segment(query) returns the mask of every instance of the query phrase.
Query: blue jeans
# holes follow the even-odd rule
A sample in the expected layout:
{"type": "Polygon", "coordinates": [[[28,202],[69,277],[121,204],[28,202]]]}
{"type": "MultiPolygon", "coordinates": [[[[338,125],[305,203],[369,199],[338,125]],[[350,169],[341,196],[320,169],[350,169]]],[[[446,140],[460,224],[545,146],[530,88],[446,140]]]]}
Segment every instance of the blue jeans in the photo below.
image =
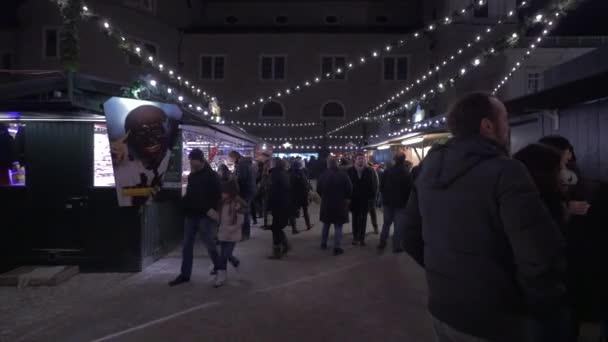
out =
{"type": "Polygon", "coordinates": [[[218,258],[219,257],[214,238],[216,222],[205,216],[185,216],[184,237],[182,255],[181,275],[189,279],[192,272],[194,242],[198,231],[200,230],[202,240],[207,249],[210,258],[215,268],[217,268],[218,258]]]}
{"type": "MultiPolygon", "coordinates": [[[[334,224],[335,231],[334,236],[334,248],[340,248],[341,246],[342,232],[343,225],[341,224],[334,224]]],[[[322,232],[322,244],[326,246],[327,242],[329,234],[330,224],[325,224],[324,222],[322,232]]]]}
{"type": "Polygon", "coordinates": [[[236,246],[236,242],[220,241],[220,252],[218,260],[217,270],[226,270],[228,261],[230,259],[234,256],[232,256],[235,246],[236,246]]]}
{"type": "Polygon", "coordinates": [[[398,250],[403,249],[403,233],[404,227],[406,220],[406,208],[397,208],[385,205],[383,209],[384,209],[384,220],[382,230],[381,229],[380,241],[384,243],[386,242],[389,236],[390,232],[390,228],[393,222],[395,226],[393,236],[393,249],[398,250]]]}

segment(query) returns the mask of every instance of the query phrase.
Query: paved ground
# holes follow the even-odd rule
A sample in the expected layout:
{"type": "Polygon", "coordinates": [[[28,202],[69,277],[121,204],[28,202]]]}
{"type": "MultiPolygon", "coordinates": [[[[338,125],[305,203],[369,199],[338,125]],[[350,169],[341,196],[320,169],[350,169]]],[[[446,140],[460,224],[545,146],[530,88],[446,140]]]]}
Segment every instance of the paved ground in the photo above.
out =
{"type": "MultiPolygon", "coordinates": [[[[368,235],[369,246],[363,248],[351,246],[350,227],[346,226],[345,255],[335,257],[319,249],[320,229],[318,223],[313,230],[295,236],[289,234],[295,249],[287,259],[280,261],[267,260],[271,245],[271,233],[254,227],[253,239],[238,245],[236,254],[243,262],[238,274],[229,268],[229,282],[224,288],[214,289],[207,274],[210,262],[199,242],[195,255],[195,266],[192,282],[170,289],[167,284],[179,271],[180,255],[179,249],[137,274],[82,274],[57,287],[16,289],[0,287],[0,341],[285,341],[402,341],[423,342],[432,341],[431,326],[425,309],[426,289],[422,272],[409,257],[403,255],[378,255],[375,249],[377,235],[368,235]]],[[[312,218],[318,217],[317,208],[313,208],[312,218]]]]}
{"type": "MultiPolygon", "coordinates": [[[[190,283],[171,289],[166,284],[177,274],[181,260],[179,249],[137,274],[80,274],[60,286],[17,289],[0,287],[0,341],[169,341],[173,342],[184,341],[384,341],[433,342],[429,318],[425,308],[426,288],[422,271],[407,255],[376,254],[377,235],[368,235],[369,246],[363,248],[351,246],[350,226],[346,227],[344,255],[336,257],[319,249],[320,229],[318,224],[313,230],[295,236],[289,235],[295,248],[291,256],[281,261],[267,260],[271,245],[271,233],[257,228],[253,229],[253,239],[237,246],[236,254],[243,262],[238,274],[229,268],[229,282],[224,288],[214,289],[207,274],[210,263],[199,241],[196,251],[193,277],[190,283]]],[[[597,332],[591,332],[583,341],[597,341],[597,332]]],[[[317,208],[312,208],[312,218],[318,217],[317,208]]]]}

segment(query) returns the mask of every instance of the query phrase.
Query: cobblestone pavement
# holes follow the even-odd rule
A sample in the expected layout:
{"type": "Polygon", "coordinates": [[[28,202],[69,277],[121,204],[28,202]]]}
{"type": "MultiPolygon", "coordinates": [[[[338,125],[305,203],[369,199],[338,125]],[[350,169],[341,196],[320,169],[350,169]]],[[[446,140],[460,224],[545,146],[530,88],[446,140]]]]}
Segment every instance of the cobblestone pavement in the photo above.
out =
{"type": "MultiPolygon", "coordinates": [[[[271,233],[256,227],[251,240],[238,244],[235,254],[243,261],[238,273],[230,267],[228,285],[215,290],[211,285],[208,270],[210,263],[201,243],[197,242],[192,282],[170,289],[166,283],[177,274],[181,260],[179,248],[138,274],[81,274],[56,287],[24,288],[0,288],[0,341],[7,341],[254,341],[432,341],[431,328],[424,306],[426,295],[422,271],[406,255],[379,255],[376,251],[377,235],[370,234],[368,247],[350,246],[350,226],[345,227],[345,255],[336,257],[320,249],[320,223],[311,230],[294,236],[286,229],[294,247],[290,256],[280,261],[267,260],[271,247],[271,233]]],[[[311,216],[316,223],[318,216],[318,207],[312,206],[311,216]]]]}
{"type": "MultiPolygon", "coordinates": [[[[271,247],[271,232],[253,228],[253,239],[237,245],[236,254],[242,261],[241,269],[237,272],[230,268],[228,285],[218,289],[213,288],[208,275],[210,262],[199,240],[195,252],[195,262],[192,282],[170,289],[166,283],[177,275],[181,261],[179,248],[138,274],[81,274],[56,287],[24,288],[0,288],[0,341],[270,341],[388,341],[433,342],[430,321],[425,307],[426,287],[422,270],[405,254],[396,255],[389,253],[380,256],[376,251],[377,235],[369,234],[367,247],[355,247],[351,245],[350,225],[345,227],[344,254],[335,258],[330,251],[320,251],[320,226],[318,222],[313,230],[294,235],[287,233],[295,248],[290,256],[280,261],[267,260],[271,247]]],[[[314,223],[318,215],[318,207],[314,206],[311,213],[314,223]]]]}

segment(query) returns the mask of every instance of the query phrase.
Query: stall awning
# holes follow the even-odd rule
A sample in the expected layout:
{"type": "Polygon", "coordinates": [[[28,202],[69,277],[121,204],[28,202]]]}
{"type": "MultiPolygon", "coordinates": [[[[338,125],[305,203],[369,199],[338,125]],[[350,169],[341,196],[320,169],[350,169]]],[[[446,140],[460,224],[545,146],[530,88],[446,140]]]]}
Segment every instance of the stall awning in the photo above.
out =
{"type": "Polygon", "coordinates": [[[379,147],[392,146],[415,146],[423,143],[426,141],[446,138],[451,136],[449,133],[443,130],[434,130],[436,131],[418,132],[405,134],[401,136],[395,137],[371,144],[364,147],[366,149],[378,149],[379,147]]]}

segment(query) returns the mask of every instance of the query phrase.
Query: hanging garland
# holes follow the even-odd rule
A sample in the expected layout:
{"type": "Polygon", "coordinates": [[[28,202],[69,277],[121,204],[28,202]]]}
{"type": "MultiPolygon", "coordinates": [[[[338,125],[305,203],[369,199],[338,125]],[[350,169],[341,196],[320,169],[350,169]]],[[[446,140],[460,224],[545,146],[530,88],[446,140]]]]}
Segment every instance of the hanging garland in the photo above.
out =
{"type": "Polygon", "coordinates": [[[82,4],[82,0],[57,0],[57,1],[62,19],[62,28],[60,31],[60,58],[64,69],[74,72],[78,69],[80,53],[80,44],[78,32],[77,23],[80,18],[82,4]]]}

